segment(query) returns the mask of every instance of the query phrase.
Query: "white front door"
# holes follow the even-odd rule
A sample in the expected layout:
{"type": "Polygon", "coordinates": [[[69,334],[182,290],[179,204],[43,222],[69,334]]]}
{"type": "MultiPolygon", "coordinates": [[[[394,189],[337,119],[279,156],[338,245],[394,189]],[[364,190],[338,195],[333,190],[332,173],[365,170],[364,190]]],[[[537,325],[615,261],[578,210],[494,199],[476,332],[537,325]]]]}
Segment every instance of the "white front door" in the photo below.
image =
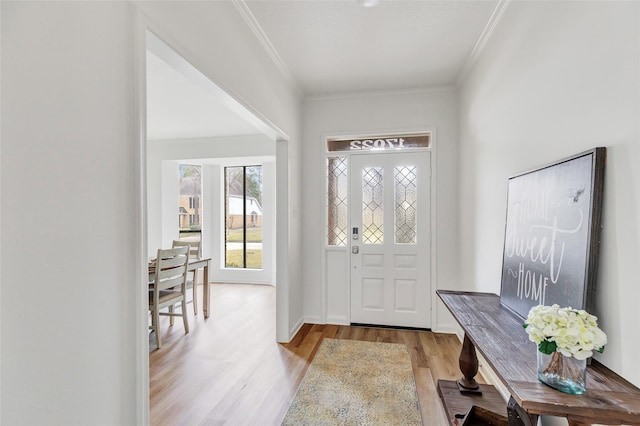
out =
{"type": "Polygon", "coordinates": [[[415,152],[408,153],[391,153],[350,155],[350,188],[351,300],[351,323],[357,323],[424,328],[430,328],[431,295],[430,290],[430,153],[425,151],[415,152]]]}

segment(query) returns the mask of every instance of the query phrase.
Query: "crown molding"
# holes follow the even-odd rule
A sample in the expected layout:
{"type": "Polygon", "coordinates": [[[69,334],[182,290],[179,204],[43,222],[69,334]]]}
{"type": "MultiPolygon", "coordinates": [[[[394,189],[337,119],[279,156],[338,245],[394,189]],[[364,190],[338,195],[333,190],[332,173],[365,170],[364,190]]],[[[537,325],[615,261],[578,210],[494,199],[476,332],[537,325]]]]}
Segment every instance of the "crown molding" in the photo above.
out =
{"type": "Polygon", "coordinates": [[[486,44],[491,37],[496,27],[500,21],[505,11],[511,0],[499,0],[496,5],[485,27],[467,60],[458,75],[455,82],[455,86],[459,87],[464,81],[477,62],[484,49],[486,44]]]}
{"type": "Polygon", "coordinates": [[[283,76],[288,80],[296,91],[300,94],[302,93],[299,84],[290,70],[282,59],[257,20],[244,0],[232,0],[232,2],[257,39],[283,76]]]}
{"type": "Polygon", "coordinates": [[[304,103],[311,102],[336,100],[351,99],[360,99],[389,96],[387,97],[397,96],[416,95],[436,93],[454,92],[457,87],[450,85],[444,85],[440,86],[434,86],[410,88],[405,89],[377,90],[373,90],[333,93],[304,96],[304,103]]]}

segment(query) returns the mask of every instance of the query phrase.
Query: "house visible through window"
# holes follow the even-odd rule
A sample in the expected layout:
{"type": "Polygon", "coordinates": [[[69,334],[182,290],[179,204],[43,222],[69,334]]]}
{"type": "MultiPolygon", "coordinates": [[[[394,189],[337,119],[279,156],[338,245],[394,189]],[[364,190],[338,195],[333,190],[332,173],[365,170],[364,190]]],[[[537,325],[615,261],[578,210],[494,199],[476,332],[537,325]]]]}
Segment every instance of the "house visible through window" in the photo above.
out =
{"type": "Polygon", "coordinates": [[[235,167],[225,167],[225,268],[239,268],[262,269],[262,237],[262,219],[263,215],[262,204],[262,193],[263,189],[262,166],[239,166],[235,167]]]}
{"type": "Polygon", "coordinates": [[[179,164],[179,230],[181,239],[189,239],[200,240],[201,225],[202,217],[202,173],[201,166],[195,165],[179,164]]]}

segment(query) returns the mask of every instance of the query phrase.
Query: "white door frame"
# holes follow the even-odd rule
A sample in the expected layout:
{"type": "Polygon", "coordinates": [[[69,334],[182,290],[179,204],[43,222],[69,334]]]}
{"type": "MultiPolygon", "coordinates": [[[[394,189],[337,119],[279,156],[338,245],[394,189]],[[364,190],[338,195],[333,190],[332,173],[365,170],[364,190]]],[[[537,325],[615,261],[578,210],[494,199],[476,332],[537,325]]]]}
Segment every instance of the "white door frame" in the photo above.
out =
{"type": "MultiPolygon", "coordinates": [[[[415,149],[415,151],[423,150],[431,152],[430,206],[431,214],[430,226],[431,248],[430,253],[431,257],[430,286],[431,303],[430,312],[430,321],[432,328],[437,324],[436,320],[437,308],[435,291],[438,287],[437,280],[437,207],[437,143],[438,139],[436,127],[413,127],[378,129],[368,129],[338,133],[324,133],[322,139],[324,155],[319,159],[321,173],[323,173],[324,190],[320,192],[321,199],[321,205],[326,206],[327,194],[327,158],[332,157],[350,157],[350,151],[336,152],[328,152],[326,142],[330,139],[362,139],[362,134],[372,138],[379,135],[429,134],[431,142],[429,148],[415,149]]],[[[322,244],[321,257],[322,270],[321,275],[322,290],[321,295],[321,317],[317,319],[322,323],[327,323],[328,302],[327,257],[327,251],[344,251],[346,256],[350,256],[349,247],[327,246],[327,233],[328,213],[326,208],[323,208],[323,226],[318,227],[318,241],[322,244]]],[[[344,324],[341,320],[336,323],[347,325],[351,322],[350,309],[346,310],[344,324]]],[[[350,291],[346,295],[346,305],[351,306],[350,291]]],[[[350,280],[350,271],[348,267],[345,273],[349,276],[345,279],[350,280]]]]}
{"type": "MultiPolygon", "coordinates": [[[[430,152],[425,150],[403,150],[401,151],[371,151],[352,155],[349,164],[349,222],[348,230],[352,231],[357,226],[359,230],[358,240],[354,240],[351,231],[348,239],[350,248],[359,248],[359,252],[355,254],[349,249],[350,264],[349,285],[351,298],[350,311],[351,322],[353,322],[354,310],[358,305],[353,298],[354,291],[363,290],[361,283],[356,282],[365,267],[364,256],[369,253],[370,259],[377,259],[382,255],[385,265],[382,270],[372,265],[368,273],[369,277],[378,276],[378,279],[383,279],[383,290],[387,293],[391,290],[389,281],[403,278],[416,281],[418,293],[425,304],[413,314],[408,311],[404,313],[396,308],[388,310],[389,299],[383,304],[387,306],[379,315],[370,310],[368,314],[363,310],[356,322],[361,323],[423,328],[431,328],[430,317],[432,300],[429,269],[430,265],[407,269],[392,267],[394,254],[418,254],[423,250],[428,250],[427,258],[419,257],[420,262],[431,262],[430,253],[431,249],[430,232],[431,212],[429,206],[431,199],[430,169],[431,165],[430,152]],[[367,157],[371,158],[368,162],[382,165],[386,168],[398,161],[412,161],[408,158],[418,157],[418,161],[414,163],[417,167],[418,192],[430,191],[428,197],[418,195],[416,208],[419,218],[417,222],[419,237],[416,243],[395,245],[395,222],[390,216],[395,217],[393,195],[395,191],[393,174],[384,176],[383,196],[384,210],[384,245],[364,244],[364,227],[361,222],[362,208],[356,204],[362,200],[362,178],[354,174],[356,166],[360,171],[360,163],[367,163],[367,157]],[[378,254],[371,255],[372,251],[378,254]]],[[[391,293],[381,297],[391,298],[391,293]]]]}
{"type": "MultiPolygon", "coordinates": [[[[172,37],[149,18],[144,12],[136,8],[134,49],[135,53],[134,61],[136,105],[136,121],[138,143],[134,150],[136,168],[135,172],[136,200],[136,238],[138,242],[135,248],[137,271],[134,282],[144,283],[147,278],[148,261],[147,198],[147,181],[146,64],[147,36],[148,31],[154,34],[191,64],[198,63],[172,37]]],[[[230,97],[237,107],[254,120],[265,133],[273,137],[276,143],[276,228],[280,237],[276,244],[276,340],[280,342],[288,342],[291,338],[289,303],[289,247],[288,243],[290,199],[289,188],[289,137],[280,129],[258,111],[230,97]]],[[[149,424],[149,355],[148,322],[148,293],[142,284],[135,296],[135,316],[137,320],[135,349],[136,363],[136,424],[143,425],[149,424]]]]}

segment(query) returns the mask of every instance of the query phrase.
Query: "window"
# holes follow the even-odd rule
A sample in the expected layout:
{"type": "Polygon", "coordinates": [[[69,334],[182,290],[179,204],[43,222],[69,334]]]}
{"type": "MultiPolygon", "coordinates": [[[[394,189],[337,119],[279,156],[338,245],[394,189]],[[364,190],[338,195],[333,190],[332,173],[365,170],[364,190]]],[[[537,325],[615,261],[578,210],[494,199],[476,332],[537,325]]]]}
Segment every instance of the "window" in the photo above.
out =
{"type": "Polygon", "coordinates": [[[327,244],[331,246],[346,246],[347,236],[347,157],[329,157],[327,165],[327,217],[328,221],[327,226],[327,244]]]}
{"type": "MultiPolygon", "coordinates": [[[[432,141],[430,133],[402,134],[364,137],[356,139],[352,138],[327,138],[327,205],[326,242],[328,246],[346,246],[348,241],[348,168],[350,155],[366,152],[401,152],[409,150],[430,148],[432,141]]],[[[395,231],[395,244],[416,244],[416,211],[417,193],[415,184],[416,172],[415,166],[396,167],[393,176],[384,176],[381,167],[371,167],[363,169],[362,240],[364,244],[380,244],[384,243],[383,181],[386,177],[388,184],[395,184],[394,189],[395,204],[394,209],[395,229],[387,228],[387,232],[395,231]]]]}
{"type": "Polygon", "coordinates": [[[262,195],[263,189],[262,166],[239,166],[235,167],[225,167],[225,268],[235,268],[262,269],[262,214],[262,195]]]}
{"type": "Polygon", "coordinates": [[[417,188],[416,184],[417,178],[417,167],[414,165],[403,166],[395,167],[395,184],[394,188],[395,206],[395,244],[416,244],[417,228],[417,188]]]}
{"type": "Polygon", "coordinates": [[[362,239],[364,244],[383,244],[384,240],[384,169],[381,167],[365,167],[362,171],[362,239]]]}
{"type": "Polygon", "coordinates": [[[202,215],[202,167],[198,165],[179,164],[179,228],[180,238],[192,238],[197,240],[201,239],[200,235],[202,215]]]}

